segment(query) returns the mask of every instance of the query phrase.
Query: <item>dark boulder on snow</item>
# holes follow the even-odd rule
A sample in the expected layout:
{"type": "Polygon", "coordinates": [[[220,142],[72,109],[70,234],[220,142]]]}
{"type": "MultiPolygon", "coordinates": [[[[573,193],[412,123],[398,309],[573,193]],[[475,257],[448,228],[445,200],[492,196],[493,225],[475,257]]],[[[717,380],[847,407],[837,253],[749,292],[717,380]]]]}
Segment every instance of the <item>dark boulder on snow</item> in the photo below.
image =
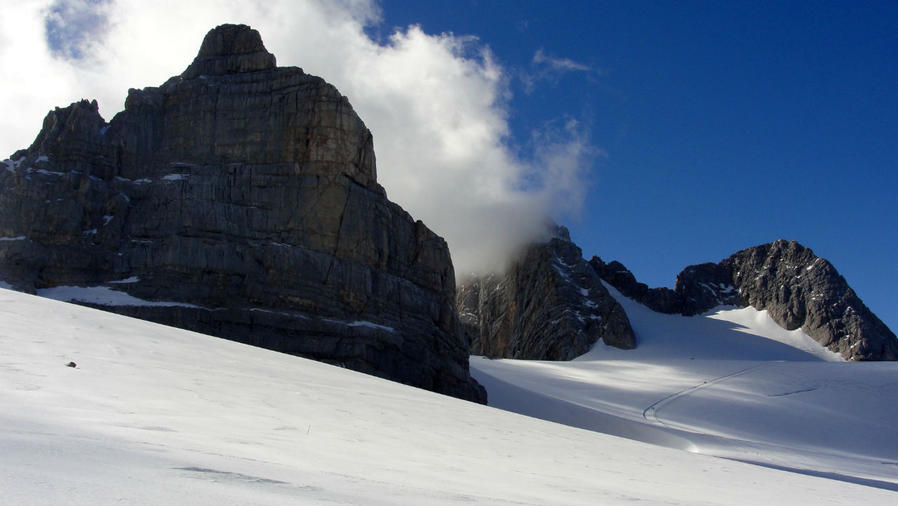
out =
{"type": "Polygon", "coordinates": [[[779,240],[775,242],[742,250],[716,264],[708,263],[687,267],[677,277],[674,289],[649,287],[636,281],[633,275],[617,262],[606,264],[596,257],[589,262],[601,278],[627,296],[656,311],[689,315],[700,314],[721,305],[750,306],[760,310],[767,310],[774,321],[787,330],[801,329],[825,347],[841,354],[846,360],[898,360],[898,340],[888,327],[867,308],[844,279],[828,261],[815,255],[811,250],[794,241],[779,240]]]}
{"type": "Polygon", "coordinates": [[[124,110],[107,123],[98,114],[96,102],[83,101],[49,113],[35,142],[0,165],[0,280],[30,292],[62,285],[99,288],[114,297],[81,297],[82,301],[117,312],[332,363],[466,399],[485,401],[485,391],[469,376],[467,347],[456,312],[454,271],[445,241],[388,199],[377,181],[372,135],[347,100],[332,85],[295,67],[277,68],[257,32],[244,25],[223,25],[209,32],[195,61],[182,73],[161,86],[129,91],[124,110]]]}
{"type": "Polygon", "coordinates": [[[492,275],[466,280],[459,285],[457,301],[461,320],[471,337],[471,353],[491,357],[543,360],[570,360],[586,352],[599,340],[611,346],[626,349],[635,347],[636,339],[623,308],[612,298],[593,269],[583,260],[580,248],[571,242],[565,227],[557,227],[554,236],[545,242],[530,245],[511,265],[503,275],[492,275]]]}

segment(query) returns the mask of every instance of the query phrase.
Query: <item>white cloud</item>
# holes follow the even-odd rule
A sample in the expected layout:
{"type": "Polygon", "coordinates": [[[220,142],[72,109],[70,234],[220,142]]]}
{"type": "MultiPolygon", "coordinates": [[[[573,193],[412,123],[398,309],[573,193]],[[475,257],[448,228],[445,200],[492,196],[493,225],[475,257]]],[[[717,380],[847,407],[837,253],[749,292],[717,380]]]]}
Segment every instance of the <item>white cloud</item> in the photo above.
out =
{"type": "MultiPolygon", "coordinates": [[[[228,22],[246,23],[259,30],[269,51],[275,54],[279,65],[295,65],[334,84],[346,96],[374,134],[379,179],[389,197],[448,240],[458,273],[479,272],[499,268],[510,252],[545,233],[546,218],[559,210],[575,213],[583,197],[583,171],[596,152],[575,121],[538,134],[531,139],[533,155],[521,156],[508,135],[508,73],[476,38],[427,34],[415,26],[395,32],[384,45],[371,40],[363,29],[380,20],[379,6],[365,0],[329,1],[167,1],[120,0],[110,4],[100,3],[106,35],[94,33],[86,40],[81,58],[54,57],[43,34],[50,2],[26,1],[3,8],[0,55],[4,76],[0,84],[0,110],[16,112],[0,116],[0,153],[6,155],[31,143],[47,110],[84,98],[97,98],[106,120],[122,108],[128,88],[158,85],[184,70],[195,55],[205,33],[215,25],[228,22]]],[[[543,54],[541,64],[580,65],[568,60],[549,59],[543,54]]]]}
{"type": "Polygon", "coordinates": [[[572,72],[595,73],[599,71],[588,65],[573,60],[568,58],[562,58],[546,55],[542,47],[534,53],[529,70],[518,70],[518,76],[526,94],[532,93],[539,84],[546,82],[553,85],[558,83],[562,75],[572,72]]]}
{"type": "Polygon", "coordinates": [[[545,54],[543,49],[539,48],[535,53],[532,60],[533,63],[539,65],[546,65],[556,71],[590,71],[592,67],[567,58],[561,58],[549,56],[545,54]]]}

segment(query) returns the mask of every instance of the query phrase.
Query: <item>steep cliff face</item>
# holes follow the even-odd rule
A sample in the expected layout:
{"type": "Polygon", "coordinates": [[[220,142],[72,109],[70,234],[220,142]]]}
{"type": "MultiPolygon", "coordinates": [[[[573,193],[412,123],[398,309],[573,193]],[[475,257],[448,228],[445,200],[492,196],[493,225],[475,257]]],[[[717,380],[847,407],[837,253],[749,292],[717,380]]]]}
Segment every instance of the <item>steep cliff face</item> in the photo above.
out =
{"type": "Polygon", "coordinates": [[[494,275],[468,280],[459,286],[457,301],[462,322],[471,337],[471,353],[492,357],[543,360],[570,360],[586,352],[599,339],[612,346],[627,349],[635,347],[635,336],[623,309],[609,294],[596,274],[583,259],[581,250],[571,242],[567,230],[561,226],[548,242],[530,245],[504,275],[494,275]]]}
{"type": "Polygon", "coordinates": [[[372,136],[346,99],[332,85],[297,68],[278,68],[256,31],[242,25],[223,25],[208,33],[197,57],[184,73],[157,87],[129,91],[124,110],[107,123],[99,116],[96,103],[83,101],[49,113],[33,145],[5,161],[0,173],[0,279],[21,290],[39,291],[61,286],[100,287],[130,294],[126,302],[103,301],[72,289],[74,299],[116,311],[277,350],[322,360],[466,399],[485,401],[485,391],[468,376],[467,347],[456,316],[454,273],[446,242],[389,200],[377,182],[372,136]]]}
{"type": "Polygon", "coordinates": [[[760,310],[766,310],[777,323],[788,330],[801,329],[828,349],[840,353],[846,360],[898,360],[898,338],[863,303],[832,265],[795,241],[779,241],[743,250],[716,264],[708,263],[687,267],[678,275],[674,289],[662,288],[649,289],[646,285],[636,282],[635,277],[618,262],[605,263],[595,256],[590,263],[600,277],[626,295],[657,311],[690,315],[700,314],[720,305],[751,306],[760,310]]]}

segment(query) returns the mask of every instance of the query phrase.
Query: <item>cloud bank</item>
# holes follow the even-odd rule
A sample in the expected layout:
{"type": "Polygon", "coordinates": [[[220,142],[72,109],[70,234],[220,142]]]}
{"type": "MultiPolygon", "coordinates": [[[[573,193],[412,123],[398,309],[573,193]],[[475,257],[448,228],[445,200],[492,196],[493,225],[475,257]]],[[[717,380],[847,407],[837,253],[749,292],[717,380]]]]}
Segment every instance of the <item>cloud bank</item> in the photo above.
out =
{"type": "Polygon", "coordinates": [[[5,73],[0,85],[0,110],[16,112],[0,117],[0,153],[4,157],[31,143],[47,110],[84,98],[96,98],[107,121],[122,108],[127,89],[156,85],[183,71],[194,57],[207,30],[221,23],[246,23],[257,29],[281,66],[300,66],[308,73],[321,76],[345,94],[374,134],[379,180],[390,197],[448,241],[458,276],[500,270],[514,251],[545,234],[547,219],[578,211],[584,196],[584,175],[597,151],[590,145],[587,133],[573,120],[551,124],[528,139],[526,151],[509,136],[509,74],[475,37],[425,33],[417,25],[395,31],[385,42],[373,41],[364,30],[381,22],[378,5],[365,0],[325,1],[214,1],[73,0],[25,1],[6,6],[0,24],[0,57],[5,73]]]}

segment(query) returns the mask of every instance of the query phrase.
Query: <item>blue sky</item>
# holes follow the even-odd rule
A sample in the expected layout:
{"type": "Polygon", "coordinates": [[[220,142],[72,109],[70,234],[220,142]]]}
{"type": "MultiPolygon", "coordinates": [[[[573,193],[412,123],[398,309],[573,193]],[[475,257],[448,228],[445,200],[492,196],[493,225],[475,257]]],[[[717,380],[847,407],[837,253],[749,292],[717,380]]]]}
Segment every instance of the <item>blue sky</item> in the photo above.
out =
{"type": "Polygon", "coordinates": [[[493,269],[519,244],[535,237],[547,212],[569,227],[585,255],[620,260],[650,286],[672,285],[677,272],[689,264],[719,260],[740,249],[782,238],[798,240],[835,264],[866,303],[893,329],[898,328],[898,262],[898,210],[893,197],[898,187],[898,7],[895,2],[649,2],[543,2],[316,0],[269,0],[262,2],[103,0],[38,0],[6,4],[0,22],[0,61],[4,68],[25,69],[0,79],[0,110],[16,112],[0,116],[0,155],[6,156],[32,142],[47,111],[83,98],[97,99],[107,120],[121,109],[128,88],[158,85],[185,69],[209,29],[223,22],[247,23],[258,29],[280,65],[296,65],[333,83],[349,100],[374,134],[379,178],[389,197],[448,240],[457,274],[493,269]]]}
{"type": "Polygon", "coordinates": [[[740,249],[781,238],[795,239],[832,261],[864,301],[894,330],[898,327],[898,204],[898,6],[895,2],[424,2],[384,1],[382,30],[418,22],[426,33],[452,32],[477,36],[510,71],[512,142],[526,152],[530,132],[550,122],[573,117],[587,128],[592,143],[604,152],[589,167],[590,188],[580,218],[562,217],[587,258],[595,253],[606,260],[619,259],[649,286],[672,285],[676,274],[688,264],[719,260],[740,249]],[[529,82],[546,66],[533,62],[538,52],[546,57],[577,63],[583,67],[529,82]]]}

